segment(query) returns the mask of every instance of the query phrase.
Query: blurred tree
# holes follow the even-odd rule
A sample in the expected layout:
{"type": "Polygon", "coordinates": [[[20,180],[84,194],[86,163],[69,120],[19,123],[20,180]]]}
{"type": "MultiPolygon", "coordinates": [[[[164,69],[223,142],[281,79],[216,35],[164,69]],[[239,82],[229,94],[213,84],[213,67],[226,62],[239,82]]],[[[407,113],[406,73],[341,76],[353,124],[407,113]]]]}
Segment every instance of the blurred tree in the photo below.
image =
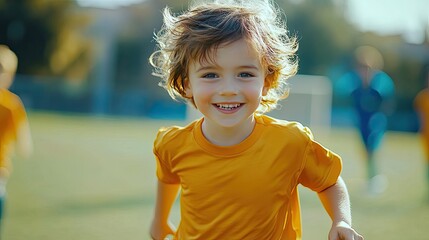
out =
{"type": "Polygon", "coordinates": [[[175,12],[181,12],[187,9],[189,5],[190,2],[193,2],[189,0],[152,0],[152,2],[154,2],[157,7],[157,8],[162,9],[166,6],[167,6],[175,12]]]}
{"type": "Polygon", "coordinates": [[[287,22],[290,32],[298,37],[299,41],[299,47],[298,54],[300,62],[299,74],[321,74],[326,75],[330,67],[339,61],[357,45],[355,38],[358,34],[358,30],[345,19],[343,9],[332,0],[278,0],[278,4],[283,8],[286,14],[287,22]]]}
{"type": "Polygon", "coordinates": [[[82,31],[90,19],[77,10],[77,4],[72,0],[0,0],[0,43],[7,45],[16,53],[19,59],[18,74],[25,74],[51,76],[61,76],[68,79],[79,80],[84,80],[90,70],[91,62],[91,42],[83,37],[82,31]]]}
{"type": "Polygon", "coordinates": [[[116,60],[117,68],[117,76],[115,80],[115,88],[121,91],[130,89],[134,89],[138,86],[151,95],[162,96],[169,97],[162,88],[158,87],[156,83],[161,79],[152,76],[152,68],[149,63],[148,59],[157,46],[153,39],[154,35],[161,28],[162,22],[162,11],[167,6],[174,12],[178,13],[188,7],[189,0],[147,0],[140,4],[130,6],[118,11],[125,11],[127,18],[126,22],[140,24],[125,24],[118,32],[118,55],[116,60]]]}

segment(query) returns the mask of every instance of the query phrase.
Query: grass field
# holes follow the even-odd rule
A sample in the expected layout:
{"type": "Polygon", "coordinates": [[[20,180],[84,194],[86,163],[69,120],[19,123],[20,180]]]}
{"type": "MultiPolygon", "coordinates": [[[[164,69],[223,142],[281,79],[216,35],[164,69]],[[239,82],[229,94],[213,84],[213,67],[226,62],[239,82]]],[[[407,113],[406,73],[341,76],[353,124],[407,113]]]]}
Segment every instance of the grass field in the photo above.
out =
{"type": "MultiPolygon", "coordinates": [[[[149,239],[147,234],[152,214],[155,195],[155,166],[152,154],[152,141],[159,126],[184,123],[170,121],[137,119],[103,118],[37,113],[29,113],[36,153],[29,160],[14,158],[14,171],[8,185],[8,199],[1,240],[124,240],[149,239]]],[[[364,162],[360,159],[361,155],[358,138],[355,132],[349,129],[333,129],[328,133],[320,134],[317,139],[343,156],[344,166],[343,176],[349,187],[353,206],[354,226],[369,240],[419,240],[428,239],[429,229],[429,203],[425,198],[425,190],[423,157],[417,134],[388,132],[386,141],[379,153],[380,167],[389,180],[389,187],[385,193],[378,197],[368,196],[364,190],[364,162]]],[[[309,240],[327,239],[330,222],[315,194],[305,189],[301,189],[301,199],[303,211],[304,239],[309,240]]],[[[176,204],[172,213],[173,222],[179,222],[178,206],[176,204]]]]}

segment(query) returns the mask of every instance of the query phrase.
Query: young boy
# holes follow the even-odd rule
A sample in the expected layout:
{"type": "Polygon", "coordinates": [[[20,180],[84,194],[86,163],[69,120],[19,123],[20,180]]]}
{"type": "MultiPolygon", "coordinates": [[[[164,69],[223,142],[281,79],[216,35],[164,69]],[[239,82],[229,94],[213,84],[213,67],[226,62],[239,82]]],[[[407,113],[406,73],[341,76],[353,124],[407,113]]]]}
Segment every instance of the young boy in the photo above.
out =
{"type": "Polygon", "coordinates": [[[204,116],[185,127],[174,127],[164,128],[159,131],[154,144],[154,151],[157,161],[158,188],[154,219],[150,231],[152,239],[163,239],[171,233],[177,239],[301,239],[300,207],[297,186],[301,184],[317,192],[332,221],[329,239],[364,239],[351,228],[351,218],[349,198],[346,187],[340,176],[341,166],[340,157],[314,141],[310,130],[297,123],[279,120],[268,117],[262,114],[275,107],[278,100],[287,96],[286,80],[298,71],[294,55],[297,49],[295,39],[287,37],[287,30],[280,21],[278,12],[269,1],[219,1],[197,5],[178,17],[173,17],[167,7],[164,12],[164,26],[157,36],[159,50],[152,55],[150,60],[171,96],[188,99],[204,116]],[[169,211],[181,187],[181,222],[177,230],[168,221],[169,211]]]}
{"type": "Polygon", "coordinates": [[[32,151],[32,144],[30,131],[24,107],[19,97],[9,91],[9,87],[12,85],[17,67],[18,61],[16,56],[6,45],[0,45],[0,224],[2,218],[5,198],[6,194],[6,183],[11,171],[10,157],[13,149],[16,146],[17,153],[24,157],[28,157],[32,151]]]}

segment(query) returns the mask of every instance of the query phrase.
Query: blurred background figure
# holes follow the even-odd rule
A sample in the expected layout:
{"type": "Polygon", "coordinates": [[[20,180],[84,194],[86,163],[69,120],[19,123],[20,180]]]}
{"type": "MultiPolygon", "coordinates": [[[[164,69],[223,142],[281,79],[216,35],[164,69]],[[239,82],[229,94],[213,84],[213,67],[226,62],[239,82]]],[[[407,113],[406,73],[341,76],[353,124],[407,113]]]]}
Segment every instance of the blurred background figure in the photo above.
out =
{"type": "Polygon", "coordinates": [[[426,87],[417,94],[414,101],[414,106],[416,111],[419,115],[420,119],[420,129],[423,149],[425,154],[426,162],[426,172],[427,188],[428,186],[427,192],[427,196],[429,201],[429,63],[424,67],[423,77],[425,81],[426,87]]]}
{"type": "Polygon", "coordinates": [[[356,49],[354,53],[353,60],[354,69],[340,78],[335,87],[339,94],[343,94],[350,96],[355,112],[357,119],[356,123],[361,136],[361,139],[365,149],[365,153],[367,174],[367,189],[369,194],[378,194],[383,192],[387,186],[387,181],[385,177],[379,174],[379,172],[375,157],[376,150],[380,147],[385,132],[388,126],[387,115],[393,112],[394,84],[391,78],[382,70],[384,63],[382,55],[376,48],[369,46],[361,46],[356,49]]]}
{"type": "Polygon", "coordinates": [[[8,90],[14,80],[15,74],[17,68],[18,60],[15,54],[5,45],[0,45],[0,231],[1,229],[1,222],[3,214],[4,204],[6,193],[6,183],[11,171],[11,157],[14,150],[22,157],[28,157],[32,152],[32,143],[28,121],[24,107],[19,97],[8,90]]]}

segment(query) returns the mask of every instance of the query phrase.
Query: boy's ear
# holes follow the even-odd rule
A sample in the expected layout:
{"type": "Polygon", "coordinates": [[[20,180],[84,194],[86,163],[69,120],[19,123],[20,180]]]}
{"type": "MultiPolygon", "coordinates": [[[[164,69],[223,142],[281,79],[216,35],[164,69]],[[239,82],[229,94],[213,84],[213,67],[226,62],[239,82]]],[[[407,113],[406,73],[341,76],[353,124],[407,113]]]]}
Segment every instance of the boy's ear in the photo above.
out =
{"type": "Polygon", "coordinates": [[[193,96],[191,89],[187,87],[185,90],[185,97],[190,99],[194,97],[193,96]]]}
{"type": "Polygon", "coordinates": [[[188,80],[185,80],[185,86],[184,90],[185,94],[185,97],[190,99],[194,97],[193,96],[192,89],[188,80]]]}
{"type": "Polygon", "coordinates": [[[268,92],[269,88],[266,86],[264,86],[262,92],[262,96],[266,96],[268,92]]]}
{"type": "Polygon", "coordinates": [[[265,77],[264,86],[262,92],[262,96],[266,96],[267,95],[270,88],[271,83],[270,85],[271,81],[272,83],[272,76],[273,78],[272,74],[270,74],[265,77]]]}

